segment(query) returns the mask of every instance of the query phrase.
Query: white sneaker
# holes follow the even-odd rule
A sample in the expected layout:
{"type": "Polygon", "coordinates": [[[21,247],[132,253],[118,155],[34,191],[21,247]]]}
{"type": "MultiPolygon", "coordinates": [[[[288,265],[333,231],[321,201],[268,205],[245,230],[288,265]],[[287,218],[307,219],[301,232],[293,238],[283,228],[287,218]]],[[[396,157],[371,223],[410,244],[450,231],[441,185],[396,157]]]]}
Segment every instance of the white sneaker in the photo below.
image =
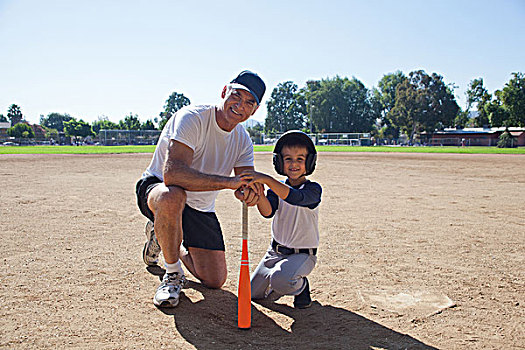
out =
{"type": "Polygon", "coordinates": [[[186,279],[184,275],[177,272],[173,273],[166,273],[164,276],[162,281],[157,290],[153,299],[153,303],[158,307],[175,307],[179,304],[180,293],[182,288],[186,282],[186,279]]]}
{"type": "Polygon", "coordinates": [[[157,266],[158,262],[159,255],[161,251],[161,248],[156,238],[154,230],[154,225],[152,221],[148,221],[145,228],[145,232],[147,239],[147,241],[144,246],[143,251],[143,260],[146,265],[151,266],[157,266]]]}

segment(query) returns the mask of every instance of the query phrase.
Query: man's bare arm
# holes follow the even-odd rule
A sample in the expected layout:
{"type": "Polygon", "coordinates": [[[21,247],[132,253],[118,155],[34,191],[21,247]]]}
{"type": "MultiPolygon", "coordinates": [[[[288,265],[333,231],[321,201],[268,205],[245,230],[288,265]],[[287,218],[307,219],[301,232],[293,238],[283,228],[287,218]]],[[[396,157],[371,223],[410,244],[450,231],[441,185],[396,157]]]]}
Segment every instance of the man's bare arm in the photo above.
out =
{"type": "Polygon", "coordinates": [[[235,190],[248,182],[242,180],[237,176],[232,177],[207,174],[198,171],[190,167],[193,159],[193,149],[182,143],[171,139],[168,149],[166,161],[163,174],[164,178],[164,183],[168,186],[178,186],[186,190],[193,191],[209,191],[227,189],[231,189],[235,190]]]}

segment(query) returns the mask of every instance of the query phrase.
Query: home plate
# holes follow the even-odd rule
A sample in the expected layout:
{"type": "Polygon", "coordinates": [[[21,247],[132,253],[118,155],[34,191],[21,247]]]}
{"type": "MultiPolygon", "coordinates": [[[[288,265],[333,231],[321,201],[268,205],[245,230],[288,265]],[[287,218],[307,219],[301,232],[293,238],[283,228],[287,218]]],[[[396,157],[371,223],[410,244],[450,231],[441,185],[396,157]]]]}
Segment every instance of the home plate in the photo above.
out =
{"type": "Polygon", "coordinates": [[[428,317],[436,314],[447,308],[453,307],[456,305],[447,295],[427,291],[395,292],[391,292],[379,290],[373,291],[358,291],[358,295],[363,302],[371,307],[400,314],[407,314],[416,317],[428,317]]]}

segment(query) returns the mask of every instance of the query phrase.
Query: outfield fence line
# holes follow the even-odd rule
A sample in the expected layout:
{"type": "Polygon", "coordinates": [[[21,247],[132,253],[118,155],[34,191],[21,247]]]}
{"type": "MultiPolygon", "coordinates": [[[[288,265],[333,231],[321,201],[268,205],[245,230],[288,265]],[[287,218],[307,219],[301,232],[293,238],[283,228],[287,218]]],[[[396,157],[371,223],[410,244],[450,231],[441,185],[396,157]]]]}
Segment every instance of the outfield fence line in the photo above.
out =
{"type": "MultiPolygon", "coordinates": [[[[108,129],[101,129],[98,134],[98,140],[99,144],[108,146],[115,145],[155,145],[161,133],[159,130],[130,130],[108,129]]],[[[353,146],[371,146],[371,133],[311,133],[307,135],[311,138],[315,145],[330,145],[353,146]]],[[[263,135],[264,144],[274,144],[283,133],[278,133],[273,137],[267,137],[263,135]]]]}
{"type": "MultiPolygon", "coordinates": [[[[371,133],[310,133],[306,134],[311,138],[315,145],[330,145],[353,146],[370,146],[372,143],[371,133]]],[[[273,144],[285,133],[276,133],[274,137],[264,137],[264,144],[273,144]]]]}
{"type": "Polygon", "coordinates": [[[156,145],[156,144],[161,133],[161,131],[157,130],[130,130],[108,129],[100,129],[98,136],[99,143],[106,146],[119,145],[156,145]]]}

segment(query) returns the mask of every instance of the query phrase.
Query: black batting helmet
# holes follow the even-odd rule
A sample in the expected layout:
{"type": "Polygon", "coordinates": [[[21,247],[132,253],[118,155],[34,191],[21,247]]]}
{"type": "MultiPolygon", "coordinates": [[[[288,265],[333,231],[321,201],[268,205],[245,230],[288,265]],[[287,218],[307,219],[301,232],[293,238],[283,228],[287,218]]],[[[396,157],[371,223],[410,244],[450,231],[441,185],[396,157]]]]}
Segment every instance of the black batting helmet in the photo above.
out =
{"type": "Polygon", "coordinates": [[[276,143],[273,153],[273,162],[275,170],[278,174],[286,176],[284,172],[284,162],[281,153],[283,146],[293,146],[297,145],[306,146],[308,153],[305,164],[306,171],[305,175],[309,175],[313,173],[316,165],[317,152],[314,144],[308,135],[302,131],[292,130],[283,134],[276,143]]]}

